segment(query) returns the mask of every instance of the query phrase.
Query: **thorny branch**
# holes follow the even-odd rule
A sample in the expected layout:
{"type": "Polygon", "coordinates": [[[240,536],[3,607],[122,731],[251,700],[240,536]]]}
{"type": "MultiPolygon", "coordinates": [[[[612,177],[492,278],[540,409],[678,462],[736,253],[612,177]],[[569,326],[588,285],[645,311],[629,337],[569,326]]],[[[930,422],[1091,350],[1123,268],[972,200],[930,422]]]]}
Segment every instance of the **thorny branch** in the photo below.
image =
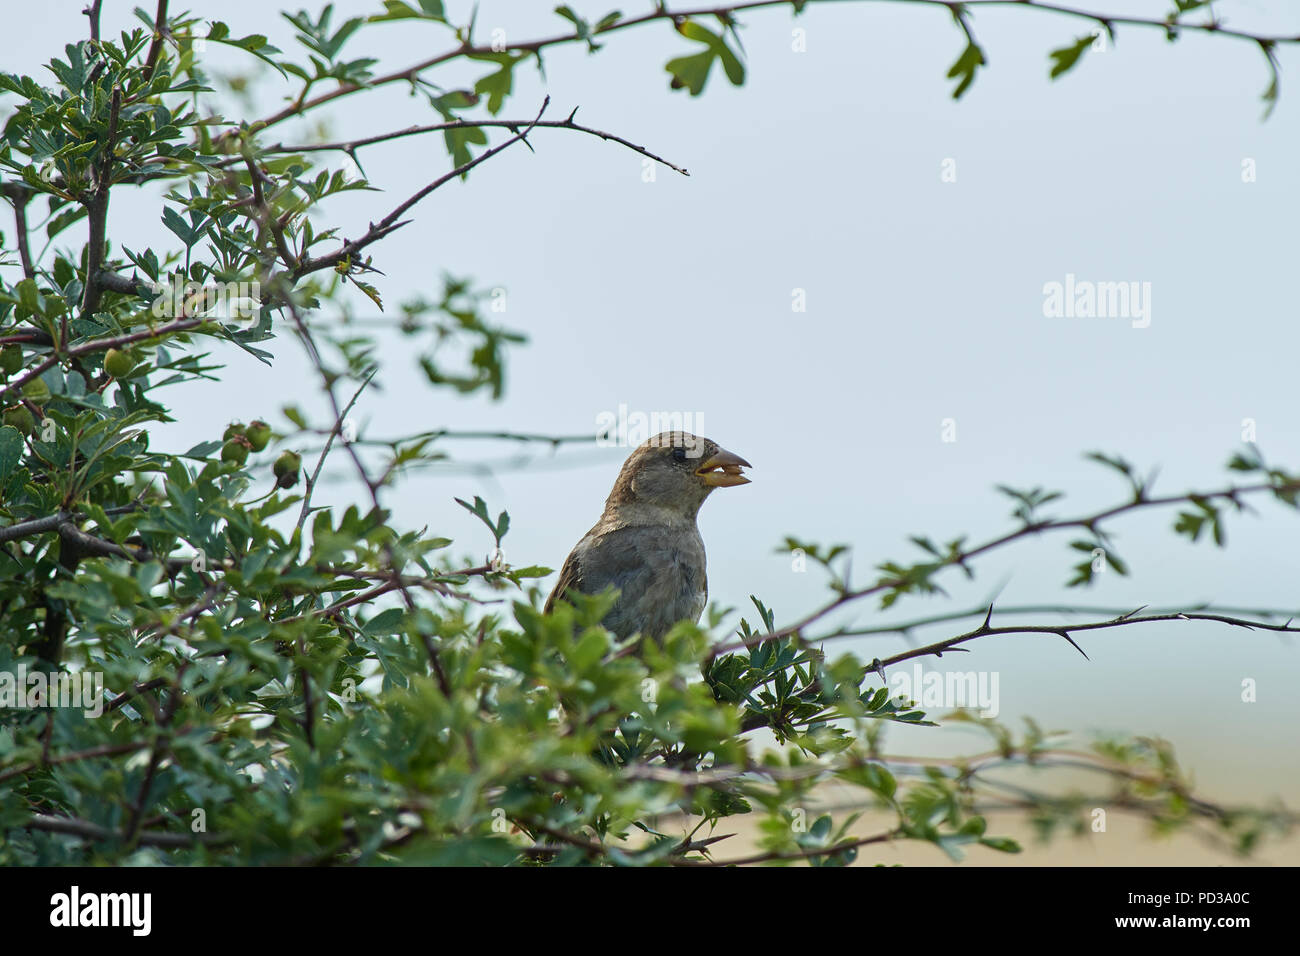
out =
{"type": "MultiPolygon", "coordinates": [[[[1300,488],[1300,479],[1231,487],[1207,492],[1196,492],[1160,497],[1142,496],[1122,504],[1089,515],[1068,519],[1031,521],[1019,528],[974,547],[937,560],[929,568],[931,573],[956,566],[965,567],[970,560],[1024,538],[1045,532],[1077,528],[1095,533],[1102,522],[1130,511],[1211,500],[1228,500],[1240,506],[1242,496],[1264,493],[1290,493],[1300,488]]],[[[910,581],[892,575],[860,589],[844,587],[836,598],[792,624],[770,633],[755,634],[750,637],[717,645],[710,653],[710,659],[726,653],[751,647],[764,641],[797,635],[807,645],[826,638],[812,638],[802,634],[807,627],[849,604],[882,592],[905,590],[910,587],[910,581]]],[[[971,639],[971,635],[962,635],[961,640],[971,639]]],[[[1260,627],[1279,628],[1261,623],[1260,627]]],[[[1059,632],[1062,628],[1047,628],[1059,632]]]]}
{"type": "MultiPolygon", "coordinates": [[[[1252,43],[1263,51],[1273,70],[1273,51],[1279,44],[1300,44],[1300,36],[1262,34],[1228,28],[1216,17],[1200,22],[1101,13],[1042,0],[860,0],[863,4],[884,2],[943,8],[955,15],[964,30],[969,30],[969,21],[963,12],[983,8],[1014,7],[1031,9],[1087,21],[1112,36],[1117,25],[1161,30],[1172,37],[1183,31],[1220,35],[1252,43]]],[[[405,68],[370,79],[366,84],[342,83],[337,88],[308,99],[300,97],[286,107],[258,121],[253,128],[263,130],[357,92],[400,82],[413,83],[425,72],[439,65],[465,57],[494,55],[503,52],[534,54],[553,46],[586,42],[587,36],[578,29],[544,38],[496,45],[465,42],[405,68]]],[[[666,4],[656,4],[655,9],[644,14],[625,16],[591,35],[603,36],[658,21],[667,21],[677,24],[691,18],[714,17],[729,23],[736,13],[772,7],[790,7],[796,10],[817,0],[749,0],[745,2],[669,10],[666,4]]],[[[232,128],[222,135],[226,138],[237,134],[232,128]]]]}
{"type": "Polygon", "coordinates": [[[336,251],[300,261],[297,266],[289,271],[289,276],[294,283],[307,274],[343,264],[351,264],[361,250],[405,225],[407,221],[399,221],[402,215],[434,191],[518,142],[526,142],[527,137],[548,106],[550,99],[547,95],[535,119],[523,129],[496,146],[485,151],[428,184],[396,207],[376,224],[372,224],[366,233],[357,239],[346,242],[336,251]]]}
{"type": "Polygon", "coordinates": [[[433,124],[415,125],[396,131],[351,140],[307,145],[290,145],[278,144],[260,149],[261,154],[297,154],[322,151],[341,151],[356,160],[356,152],[363,147],[416,135],[448,130],[478,128],[502,128],[517,132],[521,126],[529,125],[539,129],[567,129],[585,133],[604,140],[617,143],[685,176],[690,176],[688,170],[620,136],[574,122],[576,108],[566,120],[538,120],[533,122],[512,120],[458,120],[433,124]]]}

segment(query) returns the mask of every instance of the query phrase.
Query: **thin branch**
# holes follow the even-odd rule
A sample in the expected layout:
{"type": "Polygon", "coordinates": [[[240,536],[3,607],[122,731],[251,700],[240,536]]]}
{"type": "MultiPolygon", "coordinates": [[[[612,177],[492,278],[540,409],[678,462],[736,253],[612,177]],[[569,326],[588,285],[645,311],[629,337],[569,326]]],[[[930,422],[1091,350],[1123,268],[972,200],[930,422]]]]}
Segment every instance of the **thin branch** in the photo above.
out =
{"type": "MultiPolygon", "coordinates": [[[[165,335],[192,330],[210,321],[207,317],[191,317],[178,319],[164,325],[133,332],[91,339],[67,350],[62,354],[70,358],[123,346],[139,341],[161,337],[165,335]]],[[[0,386],[0,398],[10,391],[16,391],[29,381],[38,377],[58,363],[61,354],[56,352],[24,374],[6,384],[0,386]]]]}
{"type": "Polygon", "coordinates": [[[48,333],[42,330],[33,328],[27,328],[20,331],[16,331],[0,338],[0,345],[15,344],[29,344],[47,347],[53,346],[55,340],[48,333]]]}
{"type": "MultiPolygon", "coordinates": [[[[362,147],[437,131],[478,128],[504,128],[515,132],[529,121],[507,120],[457,120],[446,122],[411,126],[397,131],[351,140],[299,146],[276,145],[260,149],[260,154],[295,154],[322,151],[340,151],[352,156],[362,147]]],[[[641,146],[615,134],[573,122],[575,111],[566,120],[537,121],[531,124],[536,128],[567,129],[588,134],[623,146],[685,176],[691,175],[688,170],[673,163],[641,146]]],[[[223,160],[222,164],[229,164],[231,160],[223,160]]]]}
{"type": "Polygon", "coordinates": [[[370,383],[379,370],[376,365],[364,379],[340,414],[329,434],[325,445],[321,452],[312,474],[305,479],[304,495],[295,530],[300,532],[310,511],[312,495],[324,464],[336,437],[340,434],[347,416],[364,390],[370,383]]]}
{"type": "Polygon", "coordinates": [[[29,279],[34,278],[36,274],[29,243],[29,228],[26,213],[26,207],[34,191],[23,188],[17,184],[5,184],[4,194],[10,201],[14,210],[16,229],[16,240],[24,276],[29,279]]]}
{"type": "MultiPolygon", "coordinates": [[[[298,335],[308,354],[309,359],[322,380],[322,388],[330,404],[334,419],[338,421],[345,417],[334,391],[334,377],[325,367],[324,361],[311,330],[297,306],[290,297],[286,297],[285,304],[289,311],[298,335]]],[[[367,489],[374,510],[377,514],[383,511],[378,496],[378,486],[370,476],[358,453],[351,443],[345,442],[344,446],[358,474],[367,489]]]]}
{"type": "MultiPolygon", "coordinates": [[[[1289,492],[1300,488],[1300,480],[1290,480],[1231,487],[1207,492],[1193,492],[1156,498],[1145,496],[1093,514],[1070,519],[1036,521],[988,541],[978,546],[935,561],[932,570],[937,571],[955,566],[965,566],[969,560],[1026,537],[1050,531],[1078,528],[1094,532],[1098,524],[1113,517],[1135,510],[1219,499],[1226,499],[1238,504],[1240,496],[1265,492],[1289,492]]],[[[710,660],[724,653],[749,648],[767,640],[782,638],[801,633],[803,629],[848,604],[881,592],[908,588],[911,584],[902,578],[888,577],[861,589],[845,589],[832,601],[797,622],[770,633],[755,634],[750,637],[716,645],[709,653],[710,660]]]]}
{"type": "MultiPolygon", "coordinates": [[[[298,677],[302,685],[304,704],[304,715],[302,723],[308,746],[311,751],[316,751],[315,734],[315,702],[311,686],[310,676],[304,664],[298,668],[298,677]]],[[[300,634],[298,641],[298,651],[299,655],[305,655],[306,651],[304,640],[300,634]]]]}
{"type": "MultiPolygon", "coordinates": [[[[549,47],[587,41],[588,35],[575,30],[549,37],[498,46],[464,43],[405,68],[369,80],[363,85],[348,83],[309,99],[301,97],[286,107],[252,125],[257,129],[265,129],[351,94],[394,83],[416,81],[422,73],[443,63],[463,58],[492,55],[508,52],[534,54],[549,47]]],[[[959,5],[968,8],[1009,6],[1027,8],[1087,20],[1111,33],[1115,24],[1157,29],[1168,34],[1180,30],[1217,34],[1247,41],[1267,49],[1277,44],[1300,43],[1300,36],[1269,36],[1224,28],[1217,20],[1200,23],[1170,22],[1164,19],[1102,14],[1040,0],[967,0],[959,5]]],[[[763,8],[803,5],[790,0],[750,0],[744,2],[669,11],[662,3],[648,13],[626,17],[591,35],[602,36],[657,21],[681,22],[689,18],[706,17],[730,18],[736,13],[763,8]]],[[[953,0],[892,0],[901,3],[944,8],[950,11],[958,4],[953,0]]],[[[222,133],[222,138],[237,135],[238,127],[222,133]]]]}
{"type": "MultiPolygon", "coordinates": [[[[908,636],[914,630],[973,617],[986,615],[988,604],[982,603],[977,606],[963,610],[912,619],[899,623],[860,628],[846,628],[807,639],[812,643],[835,638],[873,636],[894,634],[908,636]]],[[[1206,612],[1255,618],[1300,617],[1300,610],[1291,610],[1268,608],[1250,608],[1216,605],[1208,602],[1194,605],[1151,609],[1152,614],[1189,614],[1193,612],[1206,612]]],[[[1000,615],[1040,614],[1085,615],[1124,615],[1132,612],[1126,608],[1044,604],[1004,606],[997,609],[1000,615]]]]}
{"type": "MultiPolygon", "coordinates": [[[[82,304],[82,315],[87,318],[96,311],[103,290],[99,283],[99,276],[105,255],[108,206],[122,101],[122,88],[114,85],[111,96],[109,123],[102,147],[102,154],[96,174],[95,191],[86,203],[88,214],[88,229],[86,283],[82,304]]],[[[60,348],[67,348],[67,315],[65,311],[61,327],[60,348]]]]}
{"type": "Polygon", "coordinates": [[[1071,636],[1073,632],[1107,629],[1135,624],[1181,620],[1188,621],[1211,621],[1256,630],[1264,630],[1282,633],[1300,633],[1300,625],[1274,624],[1216,614],[1174,612],[1162,614],[1124,616],[1105,621],[1063,625],[1022,625],[992,626],[987,621],[979,627],[960,635],[919,647],[873,662],[874,667],[883,668],[914,658],[929,656],[941,657],[943,653],[961,649],[959,645],[987,636],[1011,634],[1051,634],[1062,637],[1082,652],[1071,636]]]}
{"type": "Polygon", "coordinates": [[[60,511],[55,514],[39,518],[31,519],[0,528],[0,543],[49,532],[55,530],[61,525],[69,521],[73,516],[72,512],[60,511]]]}
{"type": "Polygon", "coordinates": [[[152,80],[159,60],[167,30],[167,24],[168,0],[158,0],[154,21],[154,36],[146,60],[146,82],[152,80]]]}
{"type": "Polygon", "coordinates": [[[351,260],[364,248],[406,224],[399,220],[403,214],[434,191],[518,142],[524,141],[549,104],[550,99],[547,95],[536,118],[525,128],[500,144],[487,150],[424,187],[394,209],[377,224],[371,224],[370,229],[359,239],[346,242],[336,251],[320,256],[304,259],[289,274],[294,282],[308,274],[351,260]]]}
{"type": "MultiPolygon", "coordinates": [[[[74,520],[80,520],[84,515],[68,511],[59,511],[52,515],[30,519],[0,528],[0,543],[55,530],[63,523],[74,520]]],[[[139,510],[140,504],[138,500],[127,505],[107,509],[105,513],[114,516],[139,510]]]]}
{"type": "Polygon", "coordinates": [[[100,21],[101,9],[103,0],[93,0],[92,4],[81,11],[89,18],[90,38],[96,45],[100,39],[100,21]]]}
{"type": "MultiPolygon", "coordinates": [[[[214,608],[218,597],[226,591],[227,587],[224,583],[208,581],[205,575],[200,574],[207,584],[203,597],[198,600],[174,619],[165,627],[154,625],[141,636],[140,642],[159,639],[177,634],[182,626],[188,623],[192,626],[193,621],[203,613],[214,608]]],[[[109,710],[113,709],[122,695],[110,702],[109,710]]]]}
{"type": "Polygon", "coordinates": [[[151,680],[135,684],[132,688],[117,695],[108,703],[106,710],[110,712],[117,709],[125,704],[134,697],[166,685],[168,681],[164,678],[156,678],[151,680]]]}
{"type": "MultiPolygon", "coordinates": [[[[285,296],[285,302],[312,364],[322,379],[322,386],[331,407],[335,421],[340,423],[345,416],[334,391],[334,378],[325,367],[323,359],[311,331],[291,296],[285,296]]],[[[415,611],[415,604],[409,592],[409,586],[397,572],[390,543],[386,541],[382,549],[382,563],[390,577],[388,581],[364,595],[356,596],[322,612],[327,614],[393,590],[398,591],[409,611],[415,611]]],[[[384,513],[379,497],[380,483],[372,479],[356,448],[348,441],[344,446],[370,496],[375,520],[382,521],[384,513]]],[[[431,666],[441,691],[449,701],[453,698],[450,682],[432,637],[426,633],[421,635],[431,666]]],[[[475,759],[473,741],[467,731],[465,738],[471,761],[475,759]]],[[[521,139],[528,134],[526,130],[514,138],[521,139]]],[[[419,201],[416,195],[409,203],[419,201]]]]}
{"type": "Polygon", "coordinates": [[[36,815],[25,823],[17,824],[19,828],[81,837],[87,840],[121,842],[137,845],[173,849],[193,847],[197,844],[212,846],[232,842],[228,839],[215,834],[199,833],[178,834],[153,832],[141,830],[132,835],[129,831],[118,831],[87,821],[76,818],[50,815],[36,815]]]}
{"type": "Polygon", "coordinates": [[[98,273],[97,280],[103,290],[146,298],[153,298],[155,294],[154,289],[143,280],[136,278],[129,278],[107,270],[102,270],[98,273]]]}
{"type": "Polygon", "coordinates": [[[262,185],[264,181],[271,185],[275,185],[275,181],[267,177],[257,164],[251,154],[246,154],[243,158],[249,173],[254,199],[254,207],[257,212],[259,221],[264,229],[271,233],[277,251],[282,261],[290,271],[298,267],[298,260],[289,246],[282,227],[267,204],[262,185]]]}
{"type": "MultiPolygon", "coordinates": [[[[80,751],[49,757],[42,761],[42,765],[53,765],[108,756],[115,756],[134,753],[149,746],[146,742],[128,742],[130,743],[101,745],[80,751]]],[[[0,782],[25,774],[37,768],[38,764],[30,762],[14,766],[0,773],[0,782]]]]}
{"type": "MultiPolygon", "coordinates": [[[[358,445],[395,450],[401,446],[423,441],[429,442],[443,439],[456,440],[478,440],[509,441],[524,444],[539,444],[550,445],[553,450],[567,444],[594,444],[603,437],[594,433],[559,435],[526,432],[458,430],[446,428],[439,428],[412,433],[394,438],[354,438],[353,443],[358,445]]],[[[316,428],[304,430],[309,433],[328,436],[332,434],[332,429],[316,428]]]]}
{"type": "Polygon", "coordinates": [[[180,680],[189,666],[188,662],[181,665],[171,683],[171,691],[158,716],[158,727],[145,774],[126,829],[125,842],[128,848],[136,846],[142,834],[143,814],[147,806],[154,779],[163,755],[170,747],[170,724],[181,699],[180,680]]]}
{"type": "Polygon", "coordinates": [[[458,570],[433,577],[420,577],[398,574],[391,569],[381,572],[349,572],[335,570],[330,573],[380,581],[380,583],[321,609],[276,621],[277,625],[285,625],[316,617],[331,617],[346,609],[371,602],[378,598],[396,591],[417,587],[448,597],[463,600],[472,600],[470,596],[451,589],[441,580],[457,577],[485,576],[495,571],[489,564],[478,567],[458,570]]]}
{"type": "Polygon", "coordinates": [[[750,865],[769,862],[803,860],[840,853],[847,850],[869,845],[892,841],[902,835],[901,830],[891,830],[861,838],[842,842],[831,846],[810,848],[792,852],[771,852],[755,854],[750,856],[730,859],[701,861],[684,859],[670,861],[671,866],[717,867],[750,865]]]}

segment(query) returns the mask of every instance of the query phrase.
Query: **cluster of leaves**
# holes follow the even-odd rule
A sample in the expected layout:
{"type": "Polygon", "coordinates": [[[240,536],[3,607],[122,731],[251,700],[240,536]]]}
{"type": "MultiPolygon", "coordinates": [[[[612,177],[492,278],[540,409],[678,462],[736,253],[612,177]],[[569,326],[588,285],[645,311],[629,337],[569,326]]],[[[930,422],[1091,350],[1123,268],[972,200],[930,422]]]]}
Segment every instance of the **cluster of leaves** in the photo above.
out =
{"type": "MultiPolygon", "coordinates": [[[[382,308],[366,246],[401,227],[394,214],[351,242],[322,216],[322,202],[370,183],[313,161],[316,151],[266,145],[266,122],[232,123],[213,108],[201,55],[209,41],[240,49],[299,85],[286,118],[319,100],[377,83],[375,59],[344,54],[366,23],[411,19],[454,33],[457,57],[493,65],[472,91],[447,90],[408,70],[434,112],[456,125],[478,103],[495,115],[511,93],[514,67],[546,44],[499,50],[476,47],[472,27],[453,27],[438,0],[387,0],[377,15],[334,23],[331,9],[288,16],[307,58],[297,63],[266,40],[186,17],[68,46],[47,87],[31,77],[0,74],[0,89],[17,98],[0,139],[1,184],[19,227],[3,256],[22,277],[0,283],[0,735],[0,863],[707,863],[719,838],[694,835],[732,815],[759,814],[759,861],[853,862],[861,847],[886,839],[924,840],[953,855],[970,843],[1013,852],[1015,843],[987,835],[972,776],[935,767],[902,781],[880,747],[885,725],[931,725],[920,710],[874,683],[881,669],[847,654],[829,659],[757,602],[759,630],[742,621],[732,652],[717,650],[718,614],[705,629],[684,621],[659,642],[620,645],[600,624],[613,595],[586,596],[544,615],[529,583],[548,569],[506,565],[499,550],[511,520],[479,498],[459,502],[491,532],[490,561],[456,559],[449,538],[394,527],[380,496],[409,466],[444,456],[433,434],[368,445],[346,434],[339,388],[361,390],[376,377],[373,340],[346,321],[334,330],[327,315],[349,315],[349,286],[382,308]],[[149,429],[170,417],[158,391],[217,376],[207,351],[214,341],[235,343],[250,361],[271,362],[270,344],[287,330],[308,353],[333,412],[317,424],[295,405],[180,452],[154,447],[149,429]],[[155,246],[116,249],[107,228],[110,194],[159,182],[168,186],[155,246]],[[858,837],[855,817],[806,816],[825,781],[844,783],[893,822],[881,833],[858,837]],[[14,676],[38,672],[85,680],[91,692],[73,706],[13,706],[14,676]],[[311,500],[330,451],[353,465],[364,501],[329,509],[311,500]],[[205,290],[255,283],[251,318],[208,307],[205,290]],[[46,246],[32,252],[28,215],[42,203],[46,246]],[[84,220],[85,244],[51,248],[84,220]],[[699,821],[683,835],[664,822],[685,815],[699,821]],[[300,453],[326,436],[313,464],[300,453]]],[[[431,338],[419,361],[432,387],[499,398],[505,386],[505,350],[523,338],[483,316],[484,294],[449,276],[439,296],[402,305],[401,332],[431,338]]],[[[716,59],[733,84],[744,80],[734,22],[724,13],[722,36],[684,19],[674,27],[704,50],[669,62],[673,84],[699,94],[716,59]]],[[[932,575],[966,559],[962,538],[940,547],[916,538],[931,558],[919,566],[887,565],[889,602],[906,593],[937,593],[932,575]]],[[[836,601],[852,599],[846,549],[788,542],[831,572],[836,601]]],[[[443,129],[456,174],[467,173],[487,135],[472,123],[443,129]]],[[[616,12],[590,23],[565,6],[558,11],[585,44],[629,21],[616,12]]],[[[1018,496],[1026,525],[1050,496],[1018,496]]]]}

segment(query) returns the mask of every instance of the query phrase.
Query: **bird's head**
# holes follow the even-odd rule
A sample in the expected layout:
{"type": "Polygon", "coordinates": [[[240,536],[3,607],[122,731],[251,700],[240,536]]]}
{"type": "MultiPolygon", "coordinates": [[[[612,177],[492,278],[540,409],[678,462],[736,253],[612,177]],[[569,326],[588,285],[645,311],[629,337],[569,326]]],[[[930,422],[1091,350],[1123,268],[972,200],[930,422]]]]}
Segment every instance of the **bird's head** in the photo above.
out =
{"type": "Polygon", "coordinates": [[[685,432],[662,432],[636,448],[625,462],[607,503],[607,508],[628,505],[643,505],[679,513],[693,519],[702,503],[714,488],[749,484],[741,469],[751,467],[748,462],[714,442],[685,432]]]}

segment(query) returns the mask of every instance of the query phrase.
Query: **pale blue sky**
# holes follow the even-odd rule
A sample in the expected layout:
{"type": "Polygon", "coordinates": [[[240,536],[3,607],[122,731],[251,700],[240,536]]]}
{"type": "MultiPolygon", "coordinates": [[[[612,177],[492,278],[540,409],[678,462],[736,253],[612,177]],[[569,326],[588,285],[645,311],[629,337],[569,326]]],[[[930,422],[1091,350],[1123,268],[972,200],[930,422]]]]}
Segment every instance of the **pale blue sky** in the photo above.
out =
{"type": "MultiPolygon", "coordinates": [[[[1157,31],[1121,28],[1117,45],[1049,83],[1047,53],[1086,31],[1082,23],[1023,9],[980,10],[974,23],[991,65],[957,104],[945,74],[963,42],[944,9],[849,3],[811,8],[796,22],[784,8],[744,16],[749,81],[737,90],[715,72],[702,99],[668,92],[664,61],[694,49],[664,23],[613,36],[595,58],[575,47],[550,51],[544,85],[530,65],[519,69],[510,117],[530,118],[549,92],[555,119],[580,105],[579,120],[633,139],[692,171],[643,182],[641,156],[589,137],[538,130],[534,153],[515,147],[416,208],[415,222],[373,250],[386,303],[436,291],[443,270],[509,289],[506,322],[532,339],[511,353],[508,393],[500,404],[429,391],[400,338],[385,345],[384,389],[359,403],[361,431],[387,435],[441,426],[572,433],[591,431],[601,410],[686,411],[703,417],[708,436],[753,462],[753,485],[716,493],[701,512],[713,600],[740,607],[756,592],[788,622],[824,599],[816,574],[796,575],[775,547],[785,535],[854,544],[859,582],[880,560],[914,558],[907,534],[983,539],[1010,526],[994,483],[1049,486],[1069,492],[1062,516],[1120,500],[1123,486],[1080,454],[1098,448],[1162,470],[1158,491],[1215,487],[1249,417],[1269,458],[1300,468],[1296,373],[1297,54],[1284,48],[1281,104],[1262,122],[1263,59],[1250,43],[1190,35],[1171,45],[1157,31]],[[1151,327],[1135,330],[1126,319],[1044,318],[1042,286],[1072,273],[1082,280],[1151,282],[1151,327]],[[791,51],[791,27],[806,28],[807,53],[791,51]],[[792,289],[806,289],[807,313],[791,312],[792,289]],[[956,419],[957,442],[940,441],[942,419],[956,419]],[[957,182],[941,182],[941,163],[956,160],[957,182]],[[1241,182],[1245,158],[1256,161],[1257,182],[1241,182]]],[[[1126,729],[1169,736],[1211,791],[1237,797],[1296,793],[1297,648],[1270,636],[1194,623],[1118,630],[1086,638],[1091,664],[1058,639],[988,639],[941,665],[1000,671],[1003,717],[1031,713],[1049,727],[1126,729]],[[1240,703],[1242,679],[1259,681],[1259,703],[1240,703]]],[[[893,617],[936,613],[983,599],[1006,580],[1003,602],[1071,601],[1122,606],[1211,601],[1296,607],[1298,515],[1260,500],[1260,517],[1232,517],[1226,553],[1172,536],[1172,512],[1113,525],[1132,574],[1083,593],[1061,590],[1073,557],[1061,536],[982,561],[973,586],[950,576],[953,602],[904,600],[893,617]]],[[[388,496],[400,522],[450,536],[475,555],[491,543],[451,498],[480,494],[513,516],[506,551],[512,563],[558,565],[597,515],[625,453],[622,449],[565,451],[580,467],[511,471],[490,479],[420,472],[388,496]]],[[[224,382],[175,391],[174,447],[215,436],[231,418],[272,417],[285,402],[315,406],[318,388],[288,336],[271,371],[234,352],[224,382]]],[[[449,167],[437,137],[373,147],[361,157],[382,194],[353,195],[328,207],[349,235],[449,167]]],[[[82,29],[81,0],[7,9],[7,69],[32,72],[82,29]]],[[[437,118],[395,87],[322,112],[333,135],[360,136],[437,118]]],[[[353,55],[378,54],[387,69],[415,62],[449,45],[436,27],[380,26],[354,40],[353,55]]],[[[265,1],[193,2],[190,8],[290,47],[288,27],[265,1]]],[[[548,4],[482,3],[480,35],[501,24],[511,39],[560,32],[548,4]]],[[[165,242],[153,193],[113,204],[110,235],[132,247],[165,242]]],[[[1300,34],[1300,6],[1239,0],[1215,5],[1233,27],[1300,34]]],[[[445,86],[465,85],[487,70],[481,65],[433,74],[445,86]]],[[[1162,2],[1094,4],[1100,10],[1164,15],[1162,2]]],[[[106,31],[130,24],[129,5],[108,0],[106,31]]],[[[460,442],[456,452],[499,459],[515,449],[460,442]]],[[[907,751],[939,746],[923,730],[898,739],[907,751]]],[[[880,640],[856,645],[868,658],[902,646],[880,640]]],[[[272,139],[301,140],[312,127],[286,124],[272,139]]],[[[865,603],[854,614],[863,625],[887,619],[865,603]]],[[[340,13],[372,12],[379,3],[337,3],[340,13]]],[[[345,501],[355,490],[332,484],[323,500],[345,501]]],[[[596,18],[615,5],[573,4],[596,18]]]]}

